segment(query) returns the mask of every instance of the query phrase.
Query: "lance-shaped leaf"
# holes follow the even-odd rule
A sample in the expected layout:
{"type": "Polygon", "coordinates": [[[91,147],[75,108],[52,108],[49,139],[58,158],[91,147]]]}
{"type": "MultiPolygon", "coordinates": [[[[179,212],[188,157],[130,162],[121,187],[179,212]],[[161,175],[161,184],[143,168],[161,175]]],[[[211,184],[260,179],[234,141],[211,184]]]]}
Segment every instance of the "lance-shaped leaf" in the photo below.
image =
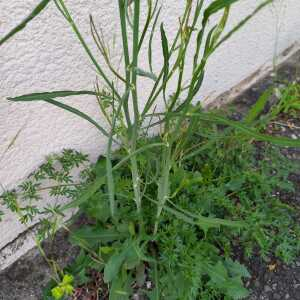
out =
{"type": "Polygon", "coordinates": [[[137,72],[138,77],[139,76],[148,78],[154,81],[154,82],[158,79],[156,75],[154,73],[146,71],[140,68],[136,68],[137,72]]]}
{"type": "Polygon", "coordinates": [[[274,0],[266,0],[259,5],[248,15],[244,18],[235,26],[228,32],[226,33],[224,37],[220,39],[218,43],[214,46],[214,50],[216,49],[230,38],[230,37],[244,26],[255,16],[264,8],[268,5],[272,3],[273,3],[274,0]]]}
{"type": "Polygon", "coordinates": [[[225,8],[229,7],[232,4],[240,0],[215,0],[217,1],[213,1],[206,9],[204,13],[204,14],[202,23],[204,27],[210,16],[225,8]]]}
{"type": "Polygon", "coordinates": [[[163,70],[164,74],[164,81],[166,81],[168,76],[169,70],[169,51],[168,40],[162,23],[160,28],[161,34],[161,40],[163,53],[164,61],[164,66],[163,70]]]}
{"type": "MultiPolygon", "coordinates": [[[[35,94],[31,94],[17,97],[13,98],[8,98],[8,100],[13,101],[44,101],[70,112],[74,114],[87,121],[96,127],[101,133],[107,137],[109,137],[110,136],[108,132],[93,119],[89,116],[83,112],[73,107],[53,99],[49,96],[53,93],[39,93],[35,94]]],[[[70,96],[70,93],[74,95],[74,93],[77,95],[81,92],[74,92],[66,91],[64,92],[54,92],[58,98],[57,94],[58,95],[61,95],[70,96]]]]}
{"type": "Polygon", "coordinates": [[[74,91],[64,90],[66,91],[61,91],[45,92],[28,94],[15,97],[11,97],[7,100],[14,101],[32,101],[49,99],[58,98],[62,98],[70,96],[83,95],[96,95],[96,93],[92,91],[74,91]]]}
{"type": "Polygon", "coordinates": [[[85,226],[78,229],[71,233],[70,238],[70,239],[75,245],[77,241],[86,241],[88,245],[89,244],[105,243],[111,242],[124,238],[128,236],[129,235],[125,233],[121,233],[113,229],[105,229],[97,227],[89,226],[85,226]]]}
{"type": "Polygon", "coordinates": [[[253,105],[244,119],[244,121],[246,124],[250,124],[254,122],[263,111],[267,103],[274,91],[272,86],[271,88],[267,89],[259,98],[255,104],[253,105]]]}

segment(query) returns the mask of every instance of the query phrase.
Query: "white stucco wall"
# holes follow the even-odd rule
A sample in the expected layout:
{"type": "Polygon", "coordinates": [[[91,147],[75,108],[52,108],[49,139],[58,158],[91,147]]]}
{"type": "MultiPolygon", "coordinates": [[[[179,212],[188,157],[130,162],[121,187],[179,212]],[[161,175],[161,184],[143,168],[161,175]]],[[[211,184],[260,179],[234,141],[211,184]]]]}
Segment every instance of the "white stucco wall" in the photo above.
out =
{"type": "MultiPolygon", "coordinates": [[[[60,15],[54,4],[50,3],[48,8],[20,34],[20,33],[0,48],[0,183],[6,188],[12,188],[34,170],[44,159],[47,154],[60,151],[64,148],[75,148],[90,154],[91,159],[95,160],[105,147],[105,139],[86,122],[47,104],[37,103],[24,104],[20,103],[8,103],[5,97],[40,91],[72,89],[92,89],[95,78],[95,74],[89,61],[64,19],[60,15]],[[21,130],[12,148],[5,152],[6,148],[19,130],[21,130]]],[[[268,7],[252,20],[246,27],[220,48],[218,53],[210,60],[201,95],[213,98],[236,85],[266,62],[272,61],[276,37],[278,37],[278,53],[300,39],[300,0],[278,0],[275,6],[268,7]],[[279,15],[280,35],[275,34],[279,15]]],[[[80,0],[74,1],[66,0],[89,44],[91,44],[89,29],[88,14],[93,14],[97,24],[101,24],[109,42],[112,38],[111,33],[118,35],[118,18],[117,1],[105,0],[80,0]]],[[[0,0],[0,38],[29,13],[39,0],[22,0],[8,1],[0,0]]],[[[0,249],[17,237],[24,229],[9,213],[0,224],[0,249]]],[[[184,1],[172,0],[165,0],[161,20],[167,24],[168,34],[172,36],[172,30],[184,1]]],[[[232,11],[230,25],[235,24],[244,16],[251,12],[260,0],[241,0],[232,11]]],[[[94,98],[82,97],[78,99],[67,100],[72,104],[99,119],[94,98]]],[[[8,253],[6,257],[0,257],[0,269],[16,258],[8,253]]],[[[15,254],[19,255],[32,246],[32,242],[26,242],[15,254]]],[[[157,66],[160,62],[161,50],[156,48],[154,55],[157,66]]],[[[117,58],[120,47],[118,42],[115,53],[117,58]]],[[[143,89],[147,91],[147,83],[143,89]]]]}

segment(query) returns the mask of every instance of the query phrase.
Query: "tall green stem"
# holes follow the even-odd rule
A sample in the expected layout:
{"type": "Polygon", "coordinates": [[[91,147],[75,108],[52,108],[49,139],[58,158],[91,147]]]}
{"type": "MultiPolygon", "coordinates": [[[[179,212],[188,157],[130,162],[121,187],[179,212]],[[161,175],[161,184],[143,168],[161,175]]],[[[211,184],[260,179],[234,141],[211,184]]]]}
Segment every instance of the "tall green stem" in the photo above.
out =
{"type": "MultiPolygon", "coordinates": [[[[140,120],[138,104],[137,81],[137,71],[139,48],[139,33],[140,11],[140,0],[134,0],[134,9],[133,32],[133,48],[131,68],[132,79],[131,82],[131,89],[133,105],[134,117],[134,122],[132,130],[130,132],[130,144],[131,152],[134,152],[136,149],[137,140],[139,132],[140,120]]],[[[134,195],[138,213],[141,217],[141,193],[140,178],[138,168],[137,158],[136,155],[131,158],[131,168],[133,184],[134,195]]]]}
{"type": "Polygon", "coordinates": [[[120,21],[122,36],[123,49],[126,80],[125,94],[127,95],[125,100],[124,98],[124,106],[123,108],[127,124],[127,127],[130,128],[131,126],[131,122],[130,118],[128,102],[129,101],[130,79],[130,60],[129,56],[128,37],[127,32],[126,15],[126,11],[127,7],[125,7],[126,3],[127,2],[123,0],[119,0],[119,9],[120,21]]]}
{"type": "Polygon", "coordinates": [[[138,63],[139,45],[139,33],[140,11],[140,0],[135,0],[134,3],[134,10],[133,31],[133,48],[131,69],[132,73],[132,79],[131,88],[133,104],[135,126],[138,126],[139,120],[138,96],[137,89],[137,67],[138,63]]]}

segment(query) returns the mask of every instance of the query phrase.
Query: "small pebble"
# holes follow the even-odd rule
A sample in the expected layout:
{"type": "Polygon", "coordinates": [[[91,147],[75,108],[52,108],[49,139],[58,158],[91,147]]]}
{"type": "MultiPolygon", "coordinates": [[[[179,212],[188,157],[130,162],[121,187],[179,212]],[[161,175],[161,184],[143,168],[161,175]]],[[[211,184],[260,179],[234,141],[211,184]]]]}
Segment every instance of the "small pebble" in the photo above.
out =
{"type": "Polygon", "coordinates": [[[289,293],[288,295],[287,293],[285,296],[285,299],[289,299],[290,297],[289,293]]]}
{"type": "Polygon", "coordinates": [[[270,275],[267,273],[265,273],[264,278],[265,283],[266,282],[270,279],[270,275]]]}
{"type": "Polygon", "coordinates": [[[264,291],[267,293],[272,291],[272,288],[269,286],[267,285],[264,287],[264,291]]]}
{"type": "Polygon", "coordinates": [[[260,286],[260,282],[257,280],[256,282],[255,280],[254,286],[257,288],[261,287],[260,286]]]}
{"type": "Polygon", "coordinates": [[[273,295],[274,300],[281,300],[282,299],[280,295],[276,293],[273,295]]]}
{"type": "Polygon", "coordinates": [[[151,289],[152,285],[152,282],[151,281],[147,281],[146,284],[147,289],[151,289]]]}

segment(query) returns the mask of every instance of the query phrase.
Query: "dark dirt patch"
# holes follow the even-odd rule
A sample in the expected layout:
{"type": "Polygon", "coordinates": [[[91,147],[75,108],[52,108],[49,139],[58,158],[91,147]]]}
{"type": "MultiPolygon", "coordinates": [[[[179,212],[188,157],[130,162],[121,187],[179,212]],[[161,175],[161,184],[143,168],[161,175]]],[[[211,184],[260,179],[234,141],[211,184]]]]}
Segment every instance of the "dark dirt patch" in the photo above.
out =
{"type": "MultiPolygon", "coordinates": [[[[0,300],[38,300],[42,299],[42,291],[49,281],[51,277],[51,270],[47,263],[36,248],[29,252],[11,266],[0,273],[0,300]]],[[[48,241],[44,243],[45,252],[48,257],[56,260],[60,266],[64,267],[71,262],[78,253],[78,249],[70,245],[67,241],[67,232],[59,232],[56,236],[53,242],[48,241]]]]}
{"type": "Polygon", "coordinates": [[[300,299],[300,258],[290,266],[285,265],[280,262],[275,260],[271,261],[267,264],[260,259],[256,258],[251,260],[249,267],[250,272],[253,276],[251,280],[248,284],[252,291],[251,296],[247,299],[252,300],[261,300],[265,299],[272,300],[283,300],[285,299],[296,300],[300,299]]]}
{"type": "MultiPolygon", "coordinates": [[[[288,266],[274,259],[266,263],[257,256],[247,263],[249,269],[253,275],[250,281],[246,282],[246,286],[250,289],[251,294],[248,300],[300,300],[300,258],[290,266],[288,266]]],[[[44,259],[39,253],[37,249],[33,249],[27,254],[11,266],[0,273],[0,300],[38,300],[42,299],[42,290],[48,282],[51,276],[51,271],[44,259]]],[[[274,84],[274,77],[270,75],[265,78],[247,90],[234,101],[230,106],[235,108],[234,118],[239,119],[247,112],[250,106],[254,104],[260,95],[269,87],[274,84]]],[[[53,243],[45,242],[45,251],[48,256],[55,258],[62,267],[70,263],[79,251],[70,245],[67,240],[67,233],[63,232],[58,234],[53,243]]],[[[296,139],[300,137],[300,117],[291,118],[283,115],[267,129],[269,133],[291,137],[296,139]]],[[[278,68],[278,78],[280,79],[292,81],[297,79],[297,72],[300,66],[300,50],[286,62],[278,68]]],[[[292,174],[291,179],[295,183],[296,193],[282,195],[284,201],[294,206],[300,206],[300,174],[292,174]]],[[[90,292],[95,292],[95,287],[102,283],[100,274],[94,274],[95,279],[92,284],[94,286],[88,286],[76,289],[78,297],[75,299],[96,299],[90,292]]],[[[292,160],[300,160],[300,149],[283,149],[283,153],[292,160]]],[[[242,254],[237,248],[236,256],[241,258],[242,254]]]]}
{"type": "Polygon", "coordinates": [[[77,287],[75,290],[74,295],[72,300],[105,300],[109,299],[109,292],[108,287],[104,282],[103,278],[103,274],[100,273],[93,270],[89,276],[91,278],[91,282],[81,287],[77,287]]]}
{"type": "MultiPolygon", "coordinates": [[[[252,279],[245,284],[251,290],[251,294],[248,300],[283,300],[287,299],[294,300],[300,300],[300,258],[290,265],[286,265],[275,259],[267,263],[262,260],[258,255],[247,263],[249,270],[252,275],[252,279]]],[[[271,74],[247,90],[229,105],[235,109],[234,118],[241,119],[242,117],[256,101],[261,94],[268,88],[274,84],[274,78],[271,74]]],[[[283,114],[278,117],[278,119],[270,124],[267,129],[267,133],[280,136],[284,136],[295,139],[300,139],[300,115],[291,117],[283,114]]],[[[300,81],[300,78],[297,77],[300,65],[300,51],[278,68],[278,77],[279,81],[300,81]]],[[[290,179],[295,183],[295,193],[280,195],[283,201],[295,207],[300,205],[300,173],[298,174],[291,174],[290,179]]],[[[292,160],[300,160],[300,148],[283,148],[282,153],[292,160]]]]}

